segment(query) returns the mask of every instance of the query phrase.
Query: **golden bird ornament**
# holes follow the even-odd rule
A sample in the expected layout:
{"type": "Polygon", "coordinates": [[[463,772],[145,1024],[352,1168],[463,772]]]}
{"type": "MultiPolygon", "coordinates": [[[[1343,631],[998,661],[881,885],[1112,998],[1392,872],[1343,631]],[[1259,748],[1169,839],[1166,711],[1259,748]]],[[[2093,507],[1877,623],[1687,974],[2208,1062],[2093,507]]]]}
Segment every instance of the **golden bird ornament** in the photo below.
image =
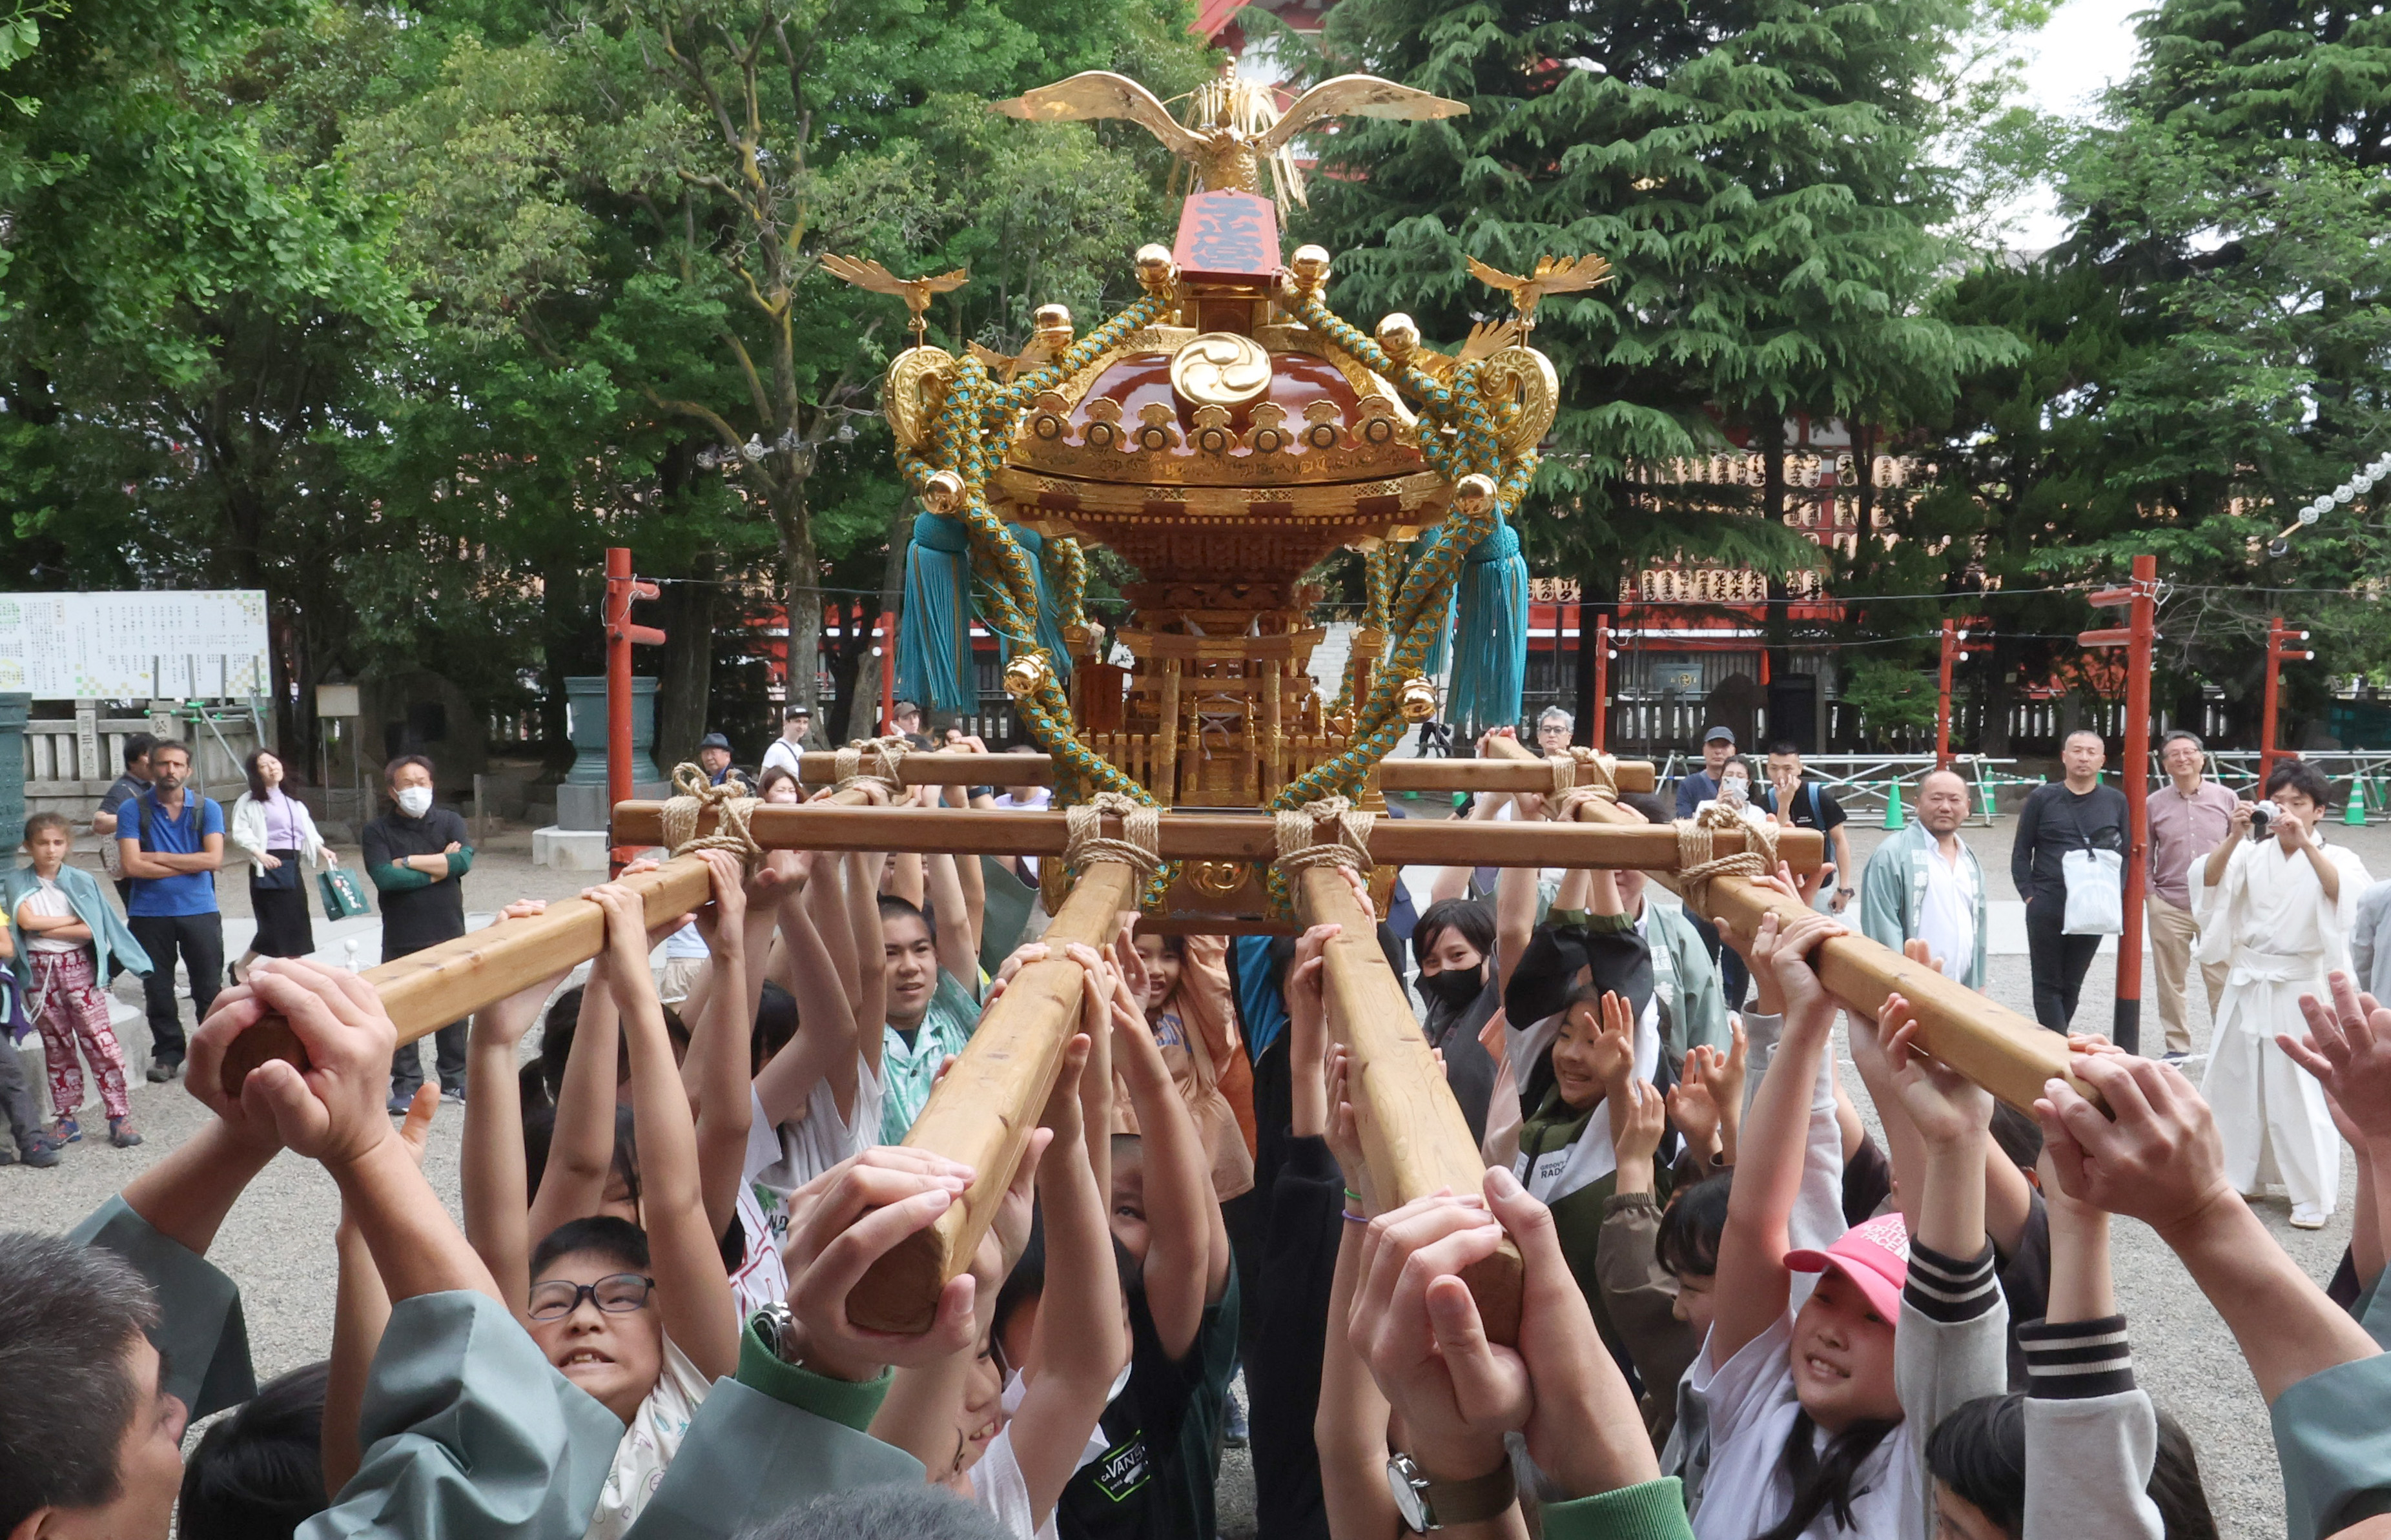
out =
{"type": "Polygon", "coordinates": [[[1524,278],[1502,272],[1472,257],[1466,258],[1470,274],[1493,287],[1508,291],[1522,331],[1532,329],[1536,306],[1545,295],[1586,291],[1609,280],[1611,274],[1609,263],[1598,255],[1589,254],[1569,258],[1539,257],[1532,275],[1524,278]]]}
{"type": "Polygon", "coordinates": [[[923,345],[925,329],[924,315],[932,298],[961,287],[968,278],[968,269],[956,269],[941,275],[911,279],[899,278],[874,259],[855,259],[825,252],[820,260],[825,270],[847,282],[868,291],[898,296],[908,306],[915,347],[923,345]]]}

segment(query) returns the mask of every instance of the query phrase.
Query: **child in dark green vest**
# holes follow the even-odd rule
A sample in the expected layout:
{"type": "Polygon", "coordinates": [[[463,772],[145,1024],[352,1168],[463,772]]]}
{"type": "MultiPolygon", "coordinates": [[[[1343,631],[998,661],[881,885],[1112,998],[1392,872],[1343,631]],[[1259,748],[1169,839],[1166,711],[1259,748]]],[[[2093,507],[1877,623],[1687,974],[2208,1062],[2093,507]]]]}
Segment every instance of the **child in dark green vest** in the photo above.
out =
{"type": "MultiPolygon", "coordinates": [[[[1522,1124],[1513,1175],[1551,1210],[1566,1259],[1606,1342],[1623,1366],[1630,1361],[1597,1283],[1596,1254],[1608,1201],[1615,1189],[1617,1166],[1610,1108],[1663,1094],[1652,1082],[1666,1072],[1661,1063],[1648,948],[1626,914],[1611,873],[1569,873],[1552,912],[1532,935],[1504,992],[1509,1060],[1520,1082],[1522,1124]],[[1566,903],[1583,891],[1583,912],[1566,903]]],[[[1657,1172],[1665,1203],[1668,1176],[1657,1172]]]]}

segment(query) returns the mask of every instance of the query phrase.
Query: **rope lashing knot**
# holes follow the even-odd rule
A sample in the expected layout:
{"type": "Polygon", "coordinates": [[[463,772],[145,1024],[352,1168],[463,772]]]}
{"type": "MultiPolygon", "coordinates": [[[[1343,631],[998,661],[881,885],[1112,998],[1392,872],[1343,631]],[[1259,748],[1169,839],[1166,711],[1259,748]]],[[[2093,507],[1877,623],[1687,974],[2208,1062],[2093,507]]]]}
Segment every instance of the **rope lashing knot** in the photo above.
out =
{"type": "Polygon", "coordinates": [[[1084,871],[1091,862],[1115,860],[1130,865],[1143,878],[1150,878],[1160,869],[1159,838],[1159,808],[1119,792],[1099,792],[1088,800],[1066,808],[1066,847],[1063,861],[1073,872],[1084,871]],[[1108,814],[1121,819],[1122,838],[1112,838],[1103,834],[1102,818],[1108,814]]]}
{"type": "Polygon", "coordinates": [[[1570,752],[1546,757],[1553,772],[1552,816],[1556,821],[1575,821],[1580,809],[1590,802],[1616,803],[1619,796],[1613,757],[1578,747],[1570,752]]]}
{"type": "Polygon", "coordinates": [[[750,816],[762,801],[749,794],[744,782],[734,780],[717,785],[699,766],[685,761],[675,768],[671,778],[675,795],[664,803],[661,813],[663,843],[674,858],[706,849],[725,849],[735,853],[751,868],[764,852],[749,831],[750,816]],[[717,815],[714,833],[699,835],[702,812],[710,806],[717,815]]]}
{"type": "Polygon", "coordinates": [[[866,785],[878,785],[885,791],[892,805],[907,794],[898,767],[911,744],[901,734],[872,739],[858,739],[834,752],[834,791],[844,791],[866,785]],[[871,769],[863,768],[866,756],[871,757],[871,769]]]}
{"type": "Polygon", "coordinates": [[[1712,878],[1723,875],[1759,876],[1774,872],[1777,862],[1777,832],[1773,825],[1748,821],[1730,809],[1714,804],[1703,808],[1694,818],[1674,820],[1678,848],[1677,880],[1681,893],[1692,914],[1709,916],[1708,887],[1712,878]],[[1721,856],[1715,852],[1714,832],[1723,828],[1741,831],[1746,844],[1743,851],[1721,856]]]}
{"type": "Polygon", "coordinates": [[[1277,867],[1287,875],[1320,867],[1348,866],[1367,869],[1371,864],[1369,837],[1376,815],[1354,807],[1349,798],[1332,795],[1293,809],[1276,810],[1273,816],[1277,867]],[[1324,838],[1324,822],[1329,826],[1324,838]]]}

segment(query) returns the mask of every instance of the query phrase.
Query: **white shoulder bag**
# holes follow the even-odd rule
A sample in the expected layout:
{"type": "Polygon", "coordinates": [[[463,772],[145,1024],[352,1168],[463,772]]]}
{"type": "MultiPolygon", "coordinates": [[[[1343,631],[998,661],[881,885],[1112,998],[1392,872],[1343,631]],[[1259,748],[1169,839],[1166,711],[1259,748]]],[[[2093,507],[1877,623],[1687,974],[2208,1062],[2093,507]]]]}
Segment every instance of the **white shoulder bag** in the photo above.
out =
{"type": "Polygon", "coordinates": [[[2088,848],[2065,852],[2061,860],[2065,891],[2064,935],[2119,935],[2124,927],[2123,897],[2123,857],[2119,852],[2088,848]]]}

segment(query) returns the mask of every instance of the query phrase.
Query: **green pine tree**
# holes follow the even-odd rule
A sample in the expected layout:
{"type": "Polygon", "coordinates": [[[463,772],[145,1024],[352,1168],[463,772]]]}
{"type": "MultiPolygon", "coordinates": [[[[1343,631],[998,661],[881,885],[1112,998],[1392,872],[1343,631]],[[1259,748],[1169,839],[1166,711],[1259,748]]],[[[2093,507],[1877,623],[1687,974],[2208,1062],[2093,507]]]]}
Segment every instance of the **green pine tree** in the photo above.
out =
{"type": "Polygon", "coordinates": [[[1712,486],[1653,487],[1632,481],[1635,470],[1723,446],[1722,425],[1774,444],[1774,426],[1793,411],[1895,419],[1949,398],[1960,377],[2013,349],[2001,331],[1954,325],[1922,312],[1949,251],[1933,228],[1947,204],[1922,149],[1937,113],[1929,93],[1964,15],[1956,0],[1816,6],[1802,0],[1722,0],[1579,7],[1526,0],[1346,0],[1333,10],[1308,68],[1321,73],[1361,68],[1468,102],[1469,115],[1427,124],[1359,123],[1319,143],[1324,169],[1298,229],[1338,253],[1337,304],[1364,326],[1385,309],[1409,311],[1430,338],[1458,339],[1475,317],[1501,312],[1500,298],[1466,275],[1464,254],[1520,273],[1540,255],[1597,252],[1614,264],[1617,280],[1601,291],[1545,301],[1534,339],[1558,369],[1563,405],[1523,529],[1534,557],[1607,585],[1648,559],[1687,550],[1781,568],[1816,560],[1816,549],[1779,527],[1736,514],[1783,511],[1781,471],[1753,496],[1712,486]]]}

